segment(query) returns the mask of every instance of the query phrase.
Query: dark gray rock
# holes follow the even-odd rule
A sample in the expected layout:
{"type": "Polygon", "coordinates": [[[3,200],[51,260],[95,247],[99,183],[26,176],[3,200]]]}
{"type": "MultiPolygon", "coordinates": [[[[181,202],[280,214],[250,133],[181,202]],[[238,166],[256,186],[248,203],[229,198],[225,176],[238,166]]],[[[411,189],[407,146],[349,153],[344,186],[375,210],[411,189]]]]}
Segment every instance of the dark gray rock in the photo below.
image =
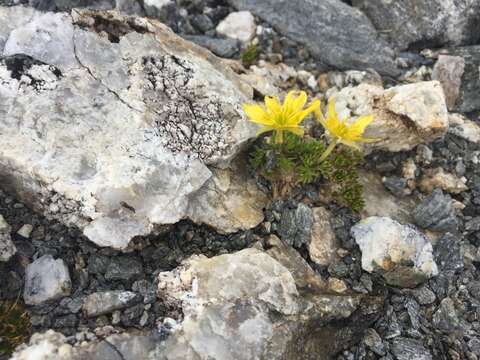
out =
{"type": "Polygon", "coordinates": [[[386,350],[381,338],[377,332],[372,328],[368,329],[367,329],[366,333],[363,339],[368,348],[378,355],[382,356],[386,354],[386,350]]]}
{"type": "MultiPolygon", "coordinates": [[[[455,111],[462,112],[472,112],[480,109],[480,96],[477,95],[480,93],[480,81],[477,80],[480,78],[480,45],[472,46],[448,49],[448,55],[461,56],[465,62],[465,66],[460,89],[460,93],[455,106],[455,111]]],[[[476,31],[478,35],[480,32],[476,31]]]]}
{"type": "Polygon", "coordinates": [[[469,348],[475,355],[480,356],[480,339],[478,338],[472,338],[467,344],[469,348]]]}
{"type": "Polygon", "coordinates": [[[156,296],[156,289],[155,285],[151,283],[146,280],[141,280],[134,282],[132,285],[132,290],[141,294],[144,298],[143,302],[146,304],[155,302],[156,296]]]}
{"type": "Polygon", "coordinates": [[[459,325],[459,321],[454,304],[453,300],[449,298],[446,298],[441,301],[440,305],[434,314],[432,320],[432,322],[435,328],[445,333],[451,333],[457,329],[459,325]]]}
{"type": "Polygon", "coordinates": [[[199,35],[190,35],[185,37],[186,39],[191,41],[199,45],[208,49],[218,56],[226,58],[230,58],[237,54],[239,50],[239,44],[238,40],[227,38],[214,38],[209,36],[199,35]]]}
{"type": "Polygon", "coordinates": [[[298,248],[309,243],[311,236],[311,232],[313,224],[313,213],[312,209],[302,203],[300,203],[296,209],[285,209],[281,217],[278,232],[281,238],[290,245],[294,246],[298,248]]]}
{"type": "Polygon", "coordinates": [[[406,195],[406,191],[407,183],[406,179],[399,177],[394,176],[392,177],[386,177],[383,181],[384,186],[391,192],[396,196],[401,197],[406,195]]]}
{"type": "Polygon", "coordinates": [[[461,247],[460,240],[455,236],[449,233],[447,233],[440,238],[437,243],[434,249],[434,254],[437,265],[441,271],[458,271],[464,268],[463,256],[463,252],[461,247]]]}
{"type": "Polygon", "coordinates": [[[471,296],[480,301],[480,281],[471,281],[467,286],[468,289],[471,296]]]}
{"type": "Polygon", "coordinates": [[[115,8],[115,0],[29,0],[28,5],[36,8],[42,11],[69,11],[75,8],[86,8],[98,10],[109,10],[115,8]]]}
{"type": "Polygon", "coordinates": [[[412,289],[412,294],[419,304],[424,305],[428,305],[434,303],[436,299],[435,293],[425,286],[422,286],[418,288],[413,290],[412,289]]]}
{"type": "Polygon", "coordinates": [[[125,310],[121,315],[121,321],[124,326],[131,326],[138,325],[139,320],[143,313],[144,309],[144,308],[143,304],[137,304],[125,310]]]}
{"type": "Polygon", "coordinates": [[[413,216],[415,223],[421,227],[430,229],[436,231],[450,231],[454,232],[457,228],[458,224],[453,206],[451,197],[447,194],[444,194],[441,189],[435,189],[432,194],[425,198],[413,211],[413,216]]]}
{"type": "Polygon", "coordinates": [[[143,272],[143,268],[142,263],[138,260],[129,256],[120,256],[112,259],[108,266],[106,270],[105,277],[106,280],[124,280],[128,281],[139,277],[143,272]]]}
{"type": "Polygon", "coordinates": [[[448,44],[456,45],[475,44],[480,38],[480,34],[477,30],[480,25],[480,5],[479,1],[463,0],[452,1],[438,0],[411,0],[395,1],[373,0],[352,0],[353,5],[362,10],[371,20],[378,31],[382,33],[400,50],[405,50],[409,48],[418,49],[428,47],[435,47],[448,44]]]}
{"type": "Polygon", "coordinates": [[[399,337],[394,339],[391,346],[391,350],[393,354],[397,360],[432,360],[432,356],[430,352],[425,348],[421,341],[413,339],[407,338],[399,337]]]}
{"type": "Polygon", "coordinates": [[[393,58],[394,54],[385,41],[380,38],[369,20],[362,12],[345,4],[338,0],[325,0],[321,1],[301,0],[294,1],[288,0],[229,0],[230,4],[240,10],[248,10],[270,24],[280,33],[308,47],[315,58],[327,65],[345,70],[374,68],[379,74],[396,75],[397,71],[393,58]]]}

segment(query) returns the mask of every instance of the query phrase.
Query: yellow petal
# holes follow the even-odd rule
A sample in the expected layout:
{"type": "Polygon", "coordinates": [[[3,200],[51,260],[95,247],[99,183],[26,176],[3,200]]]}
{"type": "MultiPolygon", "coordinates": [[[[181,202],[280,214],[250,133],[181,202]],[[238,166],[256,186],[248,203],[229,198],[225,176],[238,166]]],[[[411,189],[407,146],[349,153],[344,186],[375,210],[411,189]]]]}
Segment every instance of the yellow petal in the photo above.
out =
{"type": "Polygon", "coordinates": [[[293,101],[292,107],[291,111],[295,113],[301,111],[305,105],[307,101],[307,94],[303,91],[301,91],[298,96],[293,101]]]}
{"type": "Polygon", "coordinates": [[[371,116],[363,116],[359,118],[356,122],[349,127],[349,131],[352,135],[361,136],[364,132],[366,128],[374,119],[373,115],[369,115],[371,116]]]}
{"type": "Polygon", "coordinates": [[[287,120],[286,125],[289,126],[296,126],[307,116],[311,113],[313,112],[320,107],[320,102],[319,100],[315,100],[308,108],[302,111],[298,112],[294,114],[287,120]]]}
{"type": "Polygon", "coordinates": [[[282,108],[276,97],[271,97],[265,96],[264,100],[267,108],[273,116],[281,113],[282,109],[282,108]]]}
{"type": "Polygon", "coordinates": [[[266,112],[262,107],[258,105],[244,104],[243,107],[244,111],[249,118],[251,122],[264,125],[272,125],[273,122],[271,118],[269,118],[267,113],[266,112]]]}
{"type": "Polygon", "coordinates": [[[314,110],[315,118],[323,125],[325,121],[325,120],[324,116],[321,110],[321,106],[319,106],[314,110]]]}

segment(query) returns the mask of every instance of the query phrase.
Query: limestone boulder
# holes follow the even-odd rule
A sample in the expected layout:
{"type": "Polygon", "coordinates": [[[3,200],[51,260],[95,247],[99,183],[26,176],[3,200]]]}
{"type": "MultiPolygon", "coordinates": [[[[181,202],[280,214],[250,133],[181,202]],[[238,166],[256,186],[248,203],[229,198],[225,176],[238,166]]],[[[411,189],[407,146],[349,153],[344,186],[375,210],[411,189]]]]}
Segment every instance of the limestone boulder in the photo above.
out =
{"type": "Polygon", "coordinates": [[[224,182],[225,176],[210,168],[226,168],[248,140],[255,136],[256,127],[247,121],[241,109],[242,104],[251,98],[252,90],[216,57],[207,51],[174,35],[168,28],[152,19],[124,16],[114,12],[98,12],[76,9],[70,13],[42,13],[21,7],[2,8],[0,12],[0,22],[15,16],[27,21],[16,20],[5,27],[0,27],[0,39],[7,39],[0,50],[0,179],[5,186],[16,192],[23,200],[48,216],[83,229],[85,235],[99,245],[125,249],[132,237],[151,233],[158,225],[171,224],[188,217],[218,227],[219,231],[228,232],[254,226],[261,221],[261,211],[245,200],[239,211],[250,211],[242,221],[231,208],[237,206],[239,192],[256,192],[238,178],[231,192],[223,186],[224,196],[223,212],[217,216],[209,200],[217,189],[212,185],[224,182]],[[203,212],[199,214],[192,209],[200,209],[199,202],[203,212]]]}
{"type": "Polygon", "coordinates": [[[352,122],[357,117],[363,115],[373,115],[375,119],[366,130],[365,137],[377,139],[379,141],[364,146],[365,151],[379,150],[395,152],[409,150],[420,144],[429,143],[445,134],[448,129],[449,121],[445,98],[441,85],[438,81],[429,81],[393,87],[385,90],[378,86],[363,84],[356,87],[346,87],[332,97],[336,100],[336,109],[342,117],[352,116],[352,122]]]}

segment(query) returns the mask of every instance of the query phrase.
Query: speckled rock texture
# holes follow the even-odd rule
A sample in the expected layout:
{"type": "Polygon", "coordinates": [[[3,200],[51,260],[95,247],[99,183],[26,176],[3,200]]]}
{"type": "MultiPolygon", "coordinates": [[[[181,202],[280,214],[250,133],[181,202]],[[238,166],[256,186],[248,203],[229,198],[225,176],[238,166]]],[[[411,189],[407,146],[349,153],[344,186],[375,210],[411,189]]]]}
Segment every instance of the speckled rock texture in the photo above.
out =
{"type": "MultiPolygon", "coordinates": [[[[215,176],[207,165],[225,168],[247,140],[255,135],[255,127],[245,120],[240,105],[251,98],[251,89],[241,81],[212,54],[178,37],[162,24],[145,18],[122,16],[115,12],[93,12],[86,10],[73,10],[71,15],[64,13],[42,13],[19,6],[0,8],[0,24],[10,23],[0,28],[0,48],[0,148],[0,179],[38,210],[84,230],[85,235],[97,244],[121,249],[127,247],[132,237],[150,234],[157,225],[172,224],[189,215],[227,232],[255,226],[261,219],[261,213],[255,213],[256,189],[238,183],[233,197],[240,198],[253,213],[247,214],[247,219],[230,219],[228,210],[222,213],[223,222],[217,221],[216,208],[204,199],[206,190],[201,193],[202,215],[192,210],[200,207],[194,194],[206,184],[214,182],[215,176]],[[251,200],[241,198],[249,190],[251,200]]],[[[228,192],[209,185],[210,191],[224,194],[227,208],[236,206],[228,192]]]]}

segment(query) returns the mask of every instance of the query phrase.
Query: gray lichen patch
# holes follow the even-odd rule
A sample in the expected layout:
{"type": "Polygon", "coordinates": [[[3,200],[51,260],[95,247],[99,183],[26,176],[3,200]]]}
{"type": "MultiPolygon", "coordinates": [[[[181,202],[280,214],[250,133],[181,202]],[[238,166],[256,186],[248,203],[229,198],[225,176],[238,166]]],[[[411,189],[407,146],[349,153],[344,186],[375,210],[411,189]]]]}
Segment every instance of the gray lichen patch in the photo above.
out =
{"type": "Polygon", "coordinates": [[[182,152],[190,156],[199,157],[204,160],[213,157],[218,157],[225,154],[229,144],[225,142],[231,129],[227,122],[223,120],[225,116],[219,99],[211,96],[202,95],[202,89],[197,86],[191,84],[195,71],[193,65],[188,62],[173,55],[166,55],[159,57],[149,56],[143,58],[143,70],[145,78],[144,101],[149,110],[147,116],[151,122],[153,135],[162,139],[163,145],[174,153],[182,152]]]}

